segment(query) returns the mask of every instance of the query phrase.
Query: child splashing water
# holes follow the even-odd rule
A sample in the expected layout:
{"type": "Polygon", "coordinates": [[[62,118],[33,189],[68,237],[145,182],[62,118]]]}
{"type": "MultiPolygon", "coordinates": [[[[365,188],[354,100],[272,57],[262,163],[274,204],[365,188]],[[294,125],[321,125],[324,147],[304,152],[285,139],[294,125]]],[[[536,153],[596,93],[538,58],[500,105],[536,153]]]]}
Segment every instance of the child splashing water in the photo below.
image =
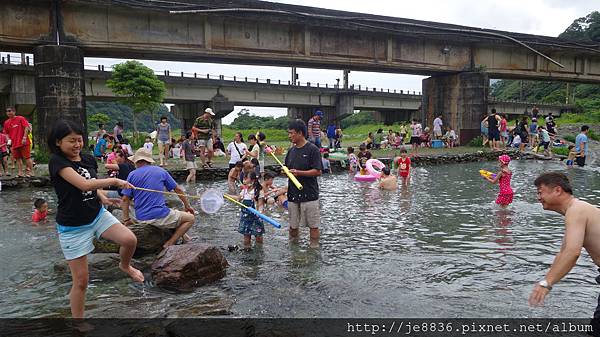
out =
{"type": "MultiPolygon", "coordinates": [[[[244,235],[244,248],[250,248],[252,235],[254,235],[257,244],[263,244],[264,225],[263,221],[245,208],[241,209],[239,228],[238,232],[244,235]]],[[[258,202],[262,187],[260,183],[256,172],[252,172],[244,177],[244,183],[240,194],[238,198],[243,204],[249,207],[256,208],[256,202],[258,202]]]]}
{"type": "Polygon", "coordinates": [[[510,184],[512,175],[512,171],[507,167],[511,160],[510,156],[504,154],[498,157],[500,167],[500,171],[496,175],[495,177],[488,176],[484,176],[484,178],[493,184],[498,183],[500,188],[499,194],[495,202],[503,208],[507,207],[508,205],[512,203],[514,194],[510,184]]]}

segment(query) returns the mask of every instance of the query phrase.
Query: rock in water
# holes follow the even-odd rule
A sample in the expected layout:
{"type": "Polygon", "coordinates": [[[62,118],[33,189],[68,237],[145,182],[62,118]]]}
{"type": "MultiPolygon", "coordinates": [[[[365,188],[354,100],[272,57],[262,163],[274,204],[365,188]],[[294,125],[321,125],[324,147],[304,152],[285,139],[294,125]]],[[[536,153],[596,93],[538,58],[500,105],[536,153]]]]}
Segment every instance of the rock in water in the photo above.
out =
{"type": "Polygon", "coordinates": [[[225,274],[228,263],[217,247],[199,243],[189,243],[191,244],[176,245],[170,246],[160,255],[151,266],[153,278],[157,286],[168,290],[189,291],[196,287],[221,279],[225,274]]]}
{"type": "MultiPolygon", "coordinates": [[[[162,229],[149,225],[133,224],[127,227],[134,233],[137,238],[137,245],[135,255],[137,257],[147,254],[157,253],[161,250],[163,245],[172,235],[172,230],[168,229],[162,229]]],[[[113,242],[102,239],[94,240],[94,244],[95,248],[94,253],[119,253],[119,246],[113,242]]]]}

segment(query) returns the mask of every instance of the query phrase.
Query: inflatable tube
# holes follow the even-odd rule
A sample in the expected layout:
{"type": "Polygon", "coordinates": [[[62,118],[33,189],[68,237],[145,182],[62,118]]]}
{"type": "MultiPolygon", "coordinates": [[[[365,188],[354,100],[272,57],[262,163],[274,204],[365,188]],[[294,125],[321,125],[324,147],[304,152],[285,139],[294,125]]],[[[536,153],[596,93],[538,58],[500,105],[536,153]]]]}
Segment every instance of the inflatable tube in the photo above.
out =
{"type": "Polygon", "coordinates": [[[355,182],[356,181],[363,182],[373,182],[377,180],[379,178],[377,177],[369,174],[365,175],[361,175],[358,171],[354,177],[355,182]]]}
{"type": "Polygon", "coordinates": [[[382,162],[376,159],[368,159],[366,163],[365,167],[367,171],[370,175],[375,177],[377,178],[381,177],[382,173],[381,170],[386,166],[382,162]],[[377,168],[378,170],[374,169],[377,168]]]}

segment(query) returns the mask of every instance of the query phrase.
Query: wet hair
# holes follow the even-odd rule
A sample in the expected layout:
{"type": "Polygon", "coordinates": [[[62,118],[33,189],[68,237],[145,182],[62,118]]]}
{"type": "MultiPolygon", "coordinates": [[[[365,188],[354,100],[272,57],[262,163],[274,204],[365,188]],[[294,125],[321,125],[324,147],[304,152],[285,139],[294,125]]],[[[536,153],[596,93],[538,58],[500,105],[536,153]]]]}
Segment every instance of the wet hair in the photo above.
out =
{"type": "Polygon", "coordinates": [[[248,174],[248,178],[253,181],[254,181],[253,185],[254,191],[254,200],[257,201],[258,201],[260,194],[261,189],[262,191],[262,185],[261,185],[257,174],[253,171],[248,174]]]}
{"type": "Polygon", "coordinates": [[[46,199],[38,198],[34,200],[34,206],[36,209],[40,209],[43,205],[47,203],[46,199]]]}
{"type": "Polygon", "coordinates": [[[293,130],[298,133],[301,133],[305,138],[307,134],[307,128],[305,122],[299,119],[298,119],[291,121],[288,125],[288,130],[293,130]]]}
{"type": "Polygon", "coordinates": [[[563,191],[572,195],[573,193],[571,184],[568,177],[564,173],[558,172],[546,172],[537,177],[534,182],[534,185],[539,188],[542,184],[549,187],[554,187],[559,186],[563,191]]]}
{"type": "Polygon", "coordinates": [[[60,154],[61,152],[60,148],[56,143],[61,140],[65,137],[72,133],[74,133],[83,137],[83,132],[81,126],[69,120],[58,120],[53,126],[50,130],[47,136],[47,145],[50,152],[54,154],[60,154]]]}
{"type": "Polygon", "coordinates": [[[235,165],[235,167],[240,168],[244,167],[243,166],[243,162],[241,161],[237,161],[235,165]]]}
{"type": "Polygon", "coordinates": [[[348,147],[347,150],[348,153],[351,154],[349,153],[354,153],[354,148],[352,147],[348,147]]]}
{"type": "Polygon", "coordinates": [[[581,131],[583,132],[589,130],[589,126],[588,125],[584,125],[581,127],[581,131]]]}
{"type": "Polygon", "coordinates": [[[275,178],[275,174],[274,173],[270,171],[266,171],[264,174],[264,180],[274,179],[275,178]]]}
{"type": "Polygon", "coordinates": [[[390,169],[388,167],[384,167],[382,170],[382,173],[385,175],[390,175],[390,169]]]}
{"type": "Polygon", "coordinates": [[[569,145],[568,148],[568,150],[570,150],[574,148],[576,146],[572,145],[569,145]]]}

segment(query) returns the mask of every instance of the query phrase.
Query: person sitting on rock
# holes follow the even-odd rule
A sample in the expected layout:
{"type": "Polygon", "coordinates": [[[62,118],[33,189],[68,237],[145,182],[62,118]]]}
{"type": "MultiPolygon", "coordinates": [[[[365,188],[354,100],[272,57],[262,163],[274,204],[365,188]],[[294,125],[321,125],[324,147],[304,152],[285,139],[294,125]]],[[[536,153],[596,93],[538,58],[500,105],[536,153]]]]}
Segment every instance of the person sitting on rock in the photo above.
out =
{"type": "Polygon", "coordinates": [[[134,202],[134,206],[137,223],[144,225],[150,225],[162,229],[172,229],[176,231],[163,245],[164,249],[176,243],[179,238],[183,237],[184,242],[189,241],[189,237],[185,234],[195,222],[195,212],[189,203],[182,188],[178,185],[167,171],[160,167],[151,165],[154,161],[151,152],[144,148],[140,148],[130,159],[136,166],[136,170],[132,171],[127,180],[134,187],[157,191],[156,192],[134,189],[122,189],[123,198],[122,207],[125,226],[134,223],[129,216],[129,205],[132,198],[134,202]],[[175,191],[183,203],[186,212],[168,208],[163,194],[158,191],[175,191]]]}

